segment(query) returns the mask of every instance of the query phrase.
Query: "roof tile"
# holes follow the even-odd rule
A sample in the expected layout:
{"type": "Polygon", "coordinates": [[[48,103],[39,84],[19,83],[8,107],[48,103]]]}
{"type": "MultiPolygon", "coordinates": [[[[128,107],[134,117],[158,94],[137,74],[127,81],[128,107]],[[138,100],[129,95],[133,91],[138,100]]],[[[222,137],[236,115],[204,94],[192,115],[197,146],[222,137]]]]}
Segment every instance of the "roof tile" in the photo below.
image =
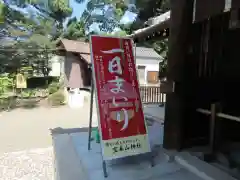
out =
{"type": "Polygon", "coordinates": [[[66,39],[62,39],[61,42],[64,47],[66,51],[71,52],[81,53],[86,54],[90,54],[90,48],[89,43],[78,41],[70,40],[66,39]]]}
{"type": "MultiPolygon", "coordinates": [[[[88,43],[83,42],[79,41],[70,40],[66,39],[62,39],[61,42],[64,48],[67,52],[70,52],[79,53],[80,56],[86,60],[89,64],[91,63],[90,48],[90,44],[88,43]]],[[[162,60],[161,59],[163,58],[152,48],[140,47],[136,47],[136,52],[136,56],[142,58],[146,58],[147,61],[147,58],[156,59],[162,60]]],[[[133,48],[134,49],[135,51],[135,48],[133,48]]]]}
{"type": "Polygon", "coordinates": [[[147,58],[155,59],[159,59],[159,60],[163,59],[161,55],[160,55],[152,48],[140,47],[136,47],[136,55],[137,57],[146,58],[147,61],[147,58]]]}
{"type": "Polygon", "coordinates": [[[64,39],[63,38],[60,42],[65,50],[68,52],[79,53],[80,56],[85,60],[86,60],[86,62],[90,64],[91,63],[90,48],[89,43],[87,43],[79,41],[64,39]]]}

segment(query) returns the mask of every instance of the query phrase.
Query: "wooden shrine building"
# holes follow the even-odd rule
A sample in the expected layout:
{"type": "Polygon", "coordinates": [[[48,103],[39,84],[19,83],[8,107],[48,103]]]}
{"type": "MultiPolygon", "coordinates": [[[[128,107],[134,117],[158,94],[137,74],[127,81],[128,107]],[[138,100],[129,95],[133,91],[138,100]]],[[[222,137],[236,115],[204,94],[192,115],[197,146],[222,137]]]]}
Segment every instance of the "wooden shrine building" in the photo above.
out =
{"type": "Polygon", "coordinates": [[[135,42],[144,41],[151,39],[162,39],[169,36],[169,53],[168,58],[167,81],[170,88],[167,94],[164,129],[164,147],[167,149],[174,149],[179,150],[189,148],[195,146],[210,145],[212,152],[221,151],[228,153],[230,148],[236,148],[240,151],[240,85],[240,50],[238,44],[240,41],[240,0],[171,0],[171,12],[165,13],[164,16],[153,18],[157,23],[143,29],[137,31],[131,35],[135,42]]]}

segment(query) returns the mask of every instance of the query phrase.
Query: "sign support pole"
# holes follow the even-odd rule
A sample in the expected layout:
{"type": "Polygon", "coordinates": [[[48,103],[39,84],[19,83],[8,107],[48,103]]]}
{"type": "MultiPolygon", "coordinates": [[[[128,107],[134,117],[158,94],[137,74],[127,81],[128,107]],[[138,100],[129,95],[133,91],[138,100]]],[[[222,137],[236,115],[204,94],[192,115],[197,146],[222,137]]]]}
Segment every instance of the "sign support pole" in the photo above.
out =
{"type": "Polygon", "coordinates": [[[93,112],[93,102],[94,88],[94,83],[92,78],[91,81],[91,92],[90,107],[89,122],[89,127],[88,132],[89,130],[88,134],[89,132],[88,137],[88,150],[92,149],[91,148],[91,141],[92,137],[91,139],[92,129],[92,120],[93,114],[92,116],[93,112]]]}
{"type": "Polygon", "coordinates": [[[108,177],[107,171],[106,168],[107,170],[106,165],[106,161],[104,159],[102,162],[102,166],[105,179],[106,178],[108,177]]]}
{"type": "MultiPolygon", "coordinates": [[[[91,139],[92,131],[92,120],[93,114],[92,116],[93,112],[93,106],[94,90],[95,90],[93,78],[91,80],[91,92],[90,107],[89,121],[88,138],[88,149],[90,152],[91,148],[91,141],[92,137],[91,139]]],[[[108,177],[106,165],[106,161],[105,161],[102,156],[102,166],[105,179],[107,177],[108,177]]],[[[102,152],[102,149],[101,150],[102,152]]]]}

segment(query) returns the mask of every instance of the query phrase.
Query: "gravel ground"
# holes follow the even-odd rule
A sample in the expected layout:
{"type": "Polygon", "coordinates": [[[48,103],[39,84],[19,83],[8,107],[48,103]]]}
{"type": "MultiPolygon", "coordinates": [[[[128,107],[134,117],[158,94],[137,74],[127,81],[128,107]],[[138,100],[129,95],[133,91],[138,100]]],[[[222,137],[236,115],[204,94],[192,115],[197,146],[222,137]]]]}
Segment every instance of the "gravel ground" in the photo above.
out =
{"type": "Polygon", "coordinates": [[[52,180],[53,178],[53,158],[52,147],[48,148],[36,149],[21,151],[17,152],[5,153],[0,158],[0,179],[3,180],[52,180]]]}

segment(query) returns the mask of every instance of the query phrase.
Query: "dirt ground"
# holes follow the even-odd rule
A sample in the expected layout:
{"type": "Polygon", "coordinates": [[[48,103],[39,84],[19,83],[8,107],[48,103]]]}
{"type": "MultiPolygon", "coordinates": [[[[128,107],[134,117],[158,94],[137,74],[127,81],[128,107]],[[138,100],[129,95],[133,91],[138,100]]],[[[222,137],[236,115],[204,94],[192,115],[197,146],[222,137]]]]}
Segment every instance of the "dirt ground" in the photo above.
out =
{"type": "MultiPolygon", "coordinates": [[[[90,106],[89,99],[87,99],[83,108],[76,109],[72,109],[67,106],[64,106],[56,108],[43,107],[39,107],[28,109],[15,109],[9,112],[0,112],[0,155],[5,152],[13,152],[31,149],[40,148],[47,148],[52,146],[52,142],[49,128],[50,129],[59,127],[64,129],[79,128],[87,128],[89,125],[89,116],[90,106]]],[[[164,108],[160,108],[155,105],[148,105],[144,107],[144,113],[162,119],[164,116],[164,108]],[[163,117],[158,116],[163,114],[163,117]]],[[[97,121],[96,108],[94,104],[93,113],[93,125],[97,125],[97,121]]]]}
{"type": "Polygon", "coordinates": [[[30,109],[16,109],[12,111],[8,112],[0,112],[0,155],[5,152],[20,151],[26,149],[41,148],[50,147],[52,144],[49,128],[54,128],[58,127],[65,128],[77,128],[88,127],[89,119],[89,105],[88,103],[81,109],[71,109],[66,106],[55,108],[44,108],[42,107],[30,109]]]}
{"type": "MultiPolygon", "coordinates": [[[[54,157],[52,145],[52,141],[49,129],[59,128],[68,129],[82,128],[86,129],[89,124],[89,113],[90,105],[87,101],[85,107],[78,109],[71,109],[67,106],[55,108],[40,107],[28,109],[16,109],[9,112],[1,112],[0,115],[0,179],[3,180],[15,179],[30,180],[36,179],[41,180],[53,180],[54,168],[53,164],[54,160],[54,157]]],[[[155,116],[159,115],[159,106],[156,110],[156,106],[143,107],[147,114],[151,114],[151,116],[155,116]]],[[[94,106],[93,117],[93,126],[97,125],[96,109],[94,106]]]]}

